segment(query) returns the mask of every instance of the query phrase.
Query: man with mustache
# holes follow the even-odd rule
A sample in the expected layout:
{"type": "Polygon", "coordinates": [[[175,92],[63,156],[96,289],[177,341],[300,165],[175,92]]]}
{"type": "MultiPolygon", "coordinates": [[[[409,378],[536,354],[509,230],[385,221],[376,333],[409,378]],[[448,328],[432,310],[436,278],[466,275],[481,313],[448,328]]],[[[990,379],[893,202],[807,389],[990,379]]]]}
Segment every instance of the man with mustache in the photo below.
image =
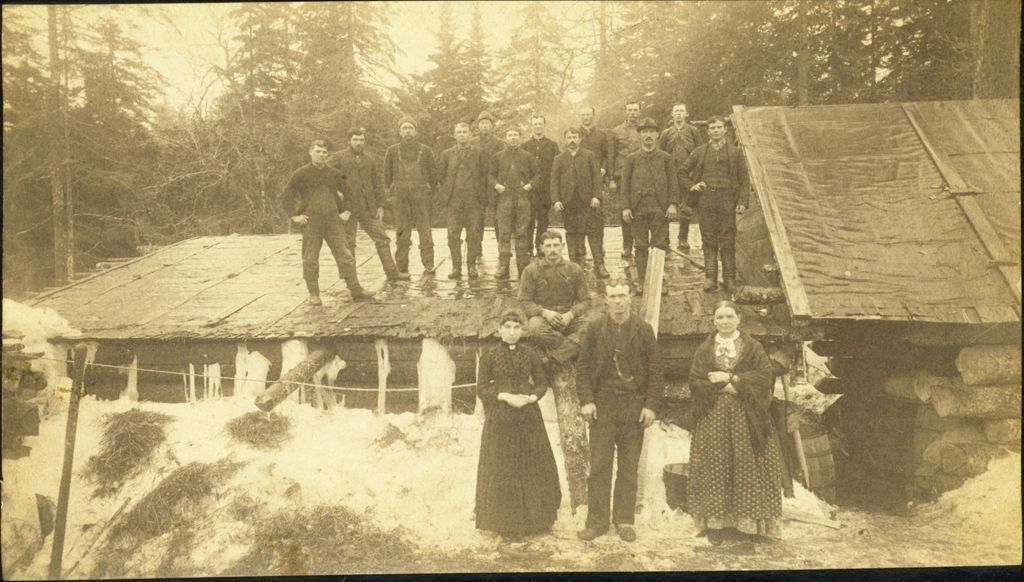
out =
{"type": "MultiPolygon", "coordinates": [[[[637,125],[639,120],[640,110],[640,103],[638,99],[632,99],[625,104],[626,120],[611,130],[612,169],[613,175],[609,183],[610,189],[614,192],[618,191],[621,204],[625,208],[626,202],[621,190],[621,182],[627,157],[640,149],[640,137],[637,125]]],[[[634,244],[634,238],[631,225],[626,222],[622,222],[622,259],[626,260],[632,257],[634,244]]]]}
{"type": "Polygon", "coordinates": [[[599,278],[608,278],[609,274],[604,265],[603,234],[603,214],[601,206],[602,184],[599,161],[594,153],[581,147],[581,134],[579,129],[571,127],[564,131],[566,150],[554,159],[550,181],[551,199],[556,211],[563,212],[570,261],[582,266],[585,262],[587,238],[593,258],[595,275],[599,278]]]}
{"type": "Polygon", "coordinates": [[[645,118],[638,126],[641,138],[641,149],[627,157],[623,170],[621,189],[626,205],[622,212],[623,223],[632,225],[636,248],[636,266],[641,285],[645,278],[649,246],[654,246],[667,252],[669,243],[668,224],[677,214],[678,183],[676,166],[669,154],[657,148],[658,127],[652,118],[645,118]]]}
{"type": "Polygon", "coordinates": [[[350,188],[350,206],[354,212],[346,225],[348,245],[354,258],[357,230],[360,226],[375,244],[378,256],[388,281],[409,280],[409,275],[398,270],[391,253],[390,240],[386,233],[382,222],[384,214],[384,194],[381,181],[380,160],[365,151],[365,128],[356,128],[349,131],[349,148],[339,153],[331,164],[344,175],[350,188]]]}
{"type": "Polygon", "coordinates": [[[579,350],[579,335],[584,325],[585,316],[590,306],[588,289],[582,267],[565,260],[562,255],[563,237],[558,231],[548,230],[542,234],[543,259],[530,263],[520,278],[519,299],[529,319],[525,328],[530,341],[547,351],[554,360],[564,363],[575,358],[579,350]]]}
{"type": "Polygon", "coordinates": [[[434,201],[433,193],[437,178],[434,155],[431,148],[417,141],[417,125],[410,117],[401,119],[399,126],[400,142],[389,147],[386,151],[384,161],[384,184],[394,201],[397,240],[395,258],[398,270],[402,273],[409,273],[409,263],[408,259],[413,228],[418,232],[420,258],[426,275],[433,274],[435,268],[431,218],[434,201]]]}
{"type": "Polygon", "coordinates": [[[724,290],[732,290],[736,283],[735,241],[736,237],[736,215],[744,213],[749,197],[749,178],[744,157],[741,151],[726,139],[725,119],[715,115],[708,120],[709,142],[695,149],[687,159],[682,168],[683,187],[688,191],[687,204],[697,210],[699,220],[705,265],[705,291],[710,292],[716,290],[718,283],[718,259],[721,252],[723,284],[724,290]]]}
{"type": "Polygon", "coordinates": [[[469,139],[470,129],[468,123],[460,122],[455,125],[454,136],[457,144],[441,153],[437,172],[442,179],[441,197],[447,208],[448,245],[451,254],[452,270],[448,277],[453,280],[462,277],[462,231],[466,232],[466,262],[470,280],[478,277],[476,262],[481,257],[482,247],[483,217],[487,202],[488,183],[493,184],[491,171],[492,161],[485,151],[470,146],[469,139]]]}
{"type": "MultiPolygon", "coordinates": [[[[682,167],[691,152],[700,145],[702,141],[699,129],[687,122],[688,113],[685,103],[676,103],[672,109],[672,124],[662,131],[659,140],[659,148],[670,154],[677,166],[680,183],[682,182],[682,167]]],[[[678,249],[684,251],[689,250],[688,235],[693,222],[694,212],[689,206],[682,204],[679,209],[679,220],[678,249]]]]}

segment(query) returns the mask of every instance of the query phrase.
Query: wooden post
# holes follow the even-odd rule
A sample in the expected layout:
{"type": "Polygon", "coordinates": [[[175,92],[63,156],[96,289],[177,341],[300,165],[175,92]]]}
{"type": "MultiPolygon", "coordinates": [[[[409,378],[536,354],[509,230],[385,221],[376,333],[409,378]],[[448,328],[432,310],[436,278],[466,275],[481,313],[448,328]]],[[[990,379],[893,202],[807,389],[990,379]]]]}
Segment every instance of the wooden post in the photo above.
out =
{"type": "Polygon", "coordinates": [[[76,438],[78,419],[79,403],[81,396],[85,393],[84,380],[88,350],[84,344],[75,345],[73,360],[74,364],[74,383],[71,391],[65,435],[65,445],[63,466],[58,495],[57,513],[55,520],[54,536],[49,569],[49,579],[61,579],[63,551],[64,545],[76,438]]]}
{"type": "MultiPolygon", "coordinates": [[[[651,246],[649,250],[648,261],[641,301],[640,315],[653,329],[656,338],[658,333],[660,316],[661,294],[664,273],[665,251],[651,246]]],[[[648,484],[638,476],[638,485],[637,506],[643,506],[648,505],[652,497],[648,490],[648,484]]],[[[639,471],[641,475],[647,474],[645,470],[648,463],[650,438],[644,438],[639,461],[639,471]]],[[[645,433],[655,426],[653,425],[645,429],[645,433]]]]}
{"type": "Polygon", "coordinates": [[[374,344],[378,362],[378,397],[376,414],[381,416],[385,414],[386,400],[387,378],[390,373],[390,365],[387,339],[380,338],[375,340],[374,344]]]}
{"type": "Polygon", "coordinates": [[[313,351],[302,361],[293,367],[263,392],[257,396],[254,403],[261,410],[267,412],[271,410],[288,397],[298,386],[296,382],[310,382],[316,374],[335,354],[326,348],[320,348],[313,351]]]}
{"type": "Polygon", "coordinates": [[[587,503],[587,479],[590,471],[589,460],[589,446],[587,436],[586,425],[580,413],[581,406],[578,399],[575,380],[574,367],[559,367],[549,380],[554,395],[559,427],[559,434],[564,460],[566,479],[568,485],[571,510],[574,515],[576,508],[587,503]]]}
{"type": "MultiPolygon", "coordinates": [[[[809,471],[803,446],[801,433],[798,425],[793,432],[793,438],[798,460],[804,480],[805,487],[809,489],[810,487],[809,471]]],[[[783,386],[784,398],[787,404],[787,414],[786,421],[788,421],[789,385],[788,374],[783,374],[781,378],[783,386]]],[[[783,431],[787,427],[782,427],[783,431]]]]}

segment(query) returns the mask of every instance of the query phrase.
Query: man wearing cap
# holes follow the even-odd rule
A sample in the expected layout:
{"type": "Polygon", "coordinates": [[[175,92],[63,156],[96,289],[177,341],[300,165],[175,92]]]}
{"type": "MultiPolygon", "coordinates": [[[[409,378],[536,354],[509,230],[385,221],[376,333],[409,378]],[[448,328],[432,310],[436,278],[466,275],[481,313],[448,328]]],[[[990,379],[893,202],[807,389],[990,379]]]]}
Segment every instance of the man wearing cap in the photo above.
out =
{"type": "Polygon", "coordinates": [[[384,209],[384,194],[381,179],[380,163],[379,159],[365,151],[365,129],[360,127],[349,131],[349,147],[336,155],[331,164],[345,176],[349,187],[349,200],[352,216],[346,224],[347,238],[349,249],[354,258],[357,231],[360,226],[374,243],[380,261],[388,281],[409,280],[409,275],[398,270],[391,253],[390,240],[385,231],[383,223],[384,209]]]}
{"type": "Polygon", "coordinates": [[[496,275],[496,279],[508,279],[510,275],[510,263],[512,243],[514,240],[517,268],[520,279],[525,268],[530,263],[531,245],[527,235],[527,230],[531,217],[531,196],[539,188],[540,172],[535,157],[520,146],[520,129],[513,126],[506,129],[506,148],[496,154],[495,160],[496,174],[493,180],[493,189],[497,193],[496,216],[498,231],[499,266],[496,275]]]}
{"type": "MultiPolygon", "coordinates": [[[[640,108],[640,103],[638,99],[634,99],[627,102],[625,106],[626,118],[624,122],[611,130],[612,177],[609,184],[611,190],[619,193],[618,197],[622,207],[626,209],[626,200],[621,190],[621,183],[626,160],[628,156],[640,149],[640,137],[637,125],[639,120],[640,108]]],[[[634,238],[630,224],[622,222],[622,259],[631,258],[634,244],[634,238]]]]}
{"type": "Polygon", "coordinates": [[[623,166],[621,189],[626,206],[622,212],[623,224],[631,224],[636,246],[636,266],[640,282],[644,282],[649,247],[654,246],[669,251],[668,221],[676,217],[677,209],[678,186],[676,166],[670,155],[657,148],[658,126],[650,117],[643,119],[638,127],[641,140],[640,150],[628,156],[623,166]]]}
{"type": "Polygon", "coordinates": [[[432,274],[435,268],[431,218],[434,203],[433,190],[438,180],[433,150],[417,140],[417,125],[411,118],[405,117],[399,123],[400,142],[389,147],[386,151],[384,159],[384,184],[394,202],[397,240],[395,258],[398,270],[403,273],[409,273],[409,252],[411,245],[412,230],[417,229],[420,255],[425,274],[432,274]]]}
{"type": "MultiPolygon", "coordinates": [[[[687,122],[688,113],[685,103],[676,103],[672,109],[672,124],[662,131],[659,140],[659,148],[671,155],[677,167],[680,183],[682,183],[682,167],[688,157],[702,142],[700,130],[687,122]]],[[[688,206],[682,203],[679,209],[679,223],[678,248],[684,251],[689,250],[688,236],[695,212],[688,206]]]]}
{"type": "MultiPolygon", "coordinates": [[[[470,146],[481,149],[487,154],[492,164],[490,171],[492,178],[497,168],[493,166],[496,154],[505,148],[505,143],[493,134],[496,121],[495,117],[489,110],[485,110],[476,118],[478,135],[470,139],[470,146]]],[[[497,199],[492,191],[488,191],[484,216],[486,218],[485,223],[493,223],[495,230],[495,240],[499,238],[499,227],[497,223],[497,199]]],[[[483,237],[481,228],[481,239],[483,237]]]]}
{"type": "Polygon", "coordinates": [[[728,291],[736,284],[735,240],[736,236],[736,215],[745,211],[749,196],[749,178],[744,157],[740,150],[726,139],[725,119],[716,115],[708,120],[709,142],[695,149],[683,164],[682,169],[683,188],[688,192],[687,205],[696,208],[699,220],[705,265],[705,291],[711,292],[717,288],[719,251],[721,253],[723,286],[728,291]]]}
{"type": "Polygon", "coordinates": [[[549,222],[549,212],[552,204],[548,189],[551,170],[554,158],[559,154],[559,148],[555,142],[544,135],[546,119],[543,115],[535,114],[530,118],[532,137],[524,142],[521,148],[534,155],[537,161],[540,173],[539,182],[536,188],[531,191],[531,216],[527,230],[527,240],[531,248],[531,252],[535,252],[537,256],[541,256],[541,235],[547,230],[549,222]]]}
{"type": "Polygon", "coordinates": [[[556,211],[563,212],[569,257],[571,261],[581,266],[585,263],[587,238],[593,257],[595,275],[599,278],[607,278],[609,274],[604,265],[603,236],[603,213],[601,208],[602,188],[602,177],[597,157],[593,152],[581,147],[581,133],[578,128],[570,127],[565,130],[563,135],[567,149],[556,157],[552,167],[550,184],[551,200],[556,211]]]}
{"type": "Polygon", "coordinates": [[[344,224],[353,215],[346,194],[350,189],[342,173],[328,165],[329,151],[325,140],[317,139],[311,143],[309,151],[311,162],[295,171],[289,179],[282,196],[282,203],[292,225],[298,227],[302,234],[302,257],[303,275],[309,294],[309,303],[317,306],[322,305],[319,286],[319,258],[322,245],[326,241],[336,263],[340,277],[344,280],[354,301],[360,301],[373,298],[374,294],[362,288],[358,280],[354,259],[348,247],[346,230],[344,224]]]}
{"type": "Polygon", "coordinates": [[[478,277],[476,262],[481,257],[483,216],[487,201],[488,184],[493,184],[491,171],[492,161],[484,150],[469,146],[470,129],[468,123],[460,122],[455,125],[454,134],[456,145],[445,150],[439,158],[438,174],[442,180],[441,199],[447,206],[448,245],[451,254],[452,268],[449,279],[460,279],[462,270],[462,231],[466,231],[466,261],[469,278],[474,279],[478,277]]]}

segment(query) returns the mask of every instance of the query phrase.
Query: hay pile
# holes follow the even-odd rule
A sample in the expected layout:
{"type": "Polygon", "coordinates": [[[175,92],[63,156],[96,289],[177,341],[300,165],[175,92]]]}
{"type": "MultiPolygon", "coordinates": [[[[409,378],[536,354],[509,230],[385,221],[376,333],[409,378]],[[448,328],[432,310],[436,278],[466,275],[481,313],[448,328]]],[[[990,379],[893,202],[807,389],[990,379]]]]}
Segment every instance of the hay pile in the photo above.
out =
{"type": "Polygon", "coordinates": [[[241,560],[232,575],[317,575],[347,573],[383,573],[416,571],[418,560],[412,544],[396,533],[382,531],[349,509],[332,505],[321,505],[311,508],[297,508],[293,511],[282,511],[258,518],[254,523],[254,538],[251,553],[241,560]]]}
{"type": "Polygon", "coordinates": [[[169,415],[137,409],[133,409],[124,412],[106,415],[99,453],[88,459],[86,467],[86,477],[96,485],[95,496],[111,495],[119,489],[128,478],[140,472],[150,460],[158,446],[166,441],[165,426],[174,419],[169,415]]]}
{"type": "Polygon", "coordinates": [[[272,412],[268,414],[263,412],[254,411],[235,418],[226,424],[225,429],[232,439],[261,450],[269,450],[277,448],[292,438],[290,431],[292,422],[289,418],[272,412]]]}

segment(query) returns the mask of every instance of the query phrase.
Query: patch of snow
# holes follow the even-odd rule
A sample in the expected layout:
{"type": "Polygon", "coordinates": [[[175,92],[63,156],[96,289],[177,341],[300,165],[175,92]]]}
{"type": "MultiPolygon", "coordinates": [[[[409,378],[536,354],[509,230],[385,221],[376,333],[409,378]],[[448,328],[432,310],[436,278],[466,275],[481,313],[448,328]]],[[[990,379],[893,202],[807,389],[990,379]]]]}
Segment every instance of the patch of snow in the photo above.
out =
{"type": "Polygon", "coordinates": [[[49,394],[47,410],[41,411],[46,414],[55,406],[61,409],[67,400],[65,396],[70,390],[74,381],[67,375],[69,365],[61,361],[52,360],[70,360],[66,345],[49,342],[56,337],[73,337],[81,334],[55,311],[48,308],[35,308],[6,298],[2,300],[3,332],[23,335],[21,342],[26,353],[42,352],[46,359],[34,360],[31,364],[32,369],[40,372],[46,377],[49,394]]]}

